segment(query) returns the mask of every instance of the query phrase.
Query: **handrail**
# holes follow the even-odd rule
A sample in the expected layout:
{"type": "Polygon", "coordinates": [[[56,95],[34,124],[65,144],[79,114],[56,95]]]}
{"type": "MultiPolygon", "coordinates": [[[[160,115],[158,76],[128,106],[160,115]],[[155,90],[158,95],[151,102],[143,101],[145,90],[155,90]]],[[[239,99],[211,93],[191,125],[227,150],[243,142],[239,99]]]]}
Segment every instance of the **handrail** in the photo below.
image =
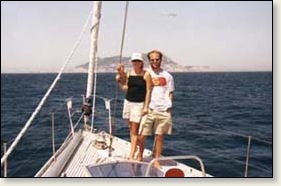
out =
{"type": "Polygon", "coordinates": [[[250,137],[249,135],[248,140],[247,155],[246,156],[245,171],[245,175],[243,176],[247,177],[248,175],[248,171],[249,159],[250,153],[251,139],[251,135],[250,137]]]}
{"type": "MultiPolygon", "coordinates": [[[[8,167],[7,163],[8,165],[7,158],[4,163],[4,177],[7,177],[7,165],[8,167]]],[[[3,143],[4,147],[4,153],[6,153],[7,149],[7,143],[3,143]]]]}
{"type": "Polygon", "coordinates": [[[153,164],[155,161],[164,160],[168,160],[185,159],[193,159],[198,161],[200,165],[202,174],[202,177],[206,177],[205,167],[204,166],[203,162],[199,157],[192,155],[184,155],[182,156],[172,156],[164,157],[154,158],[154,159],[149,162],[151,163],[149,163],[145,173],[145,177],[149,177],[150,170],[153,165],[153,164]]]}

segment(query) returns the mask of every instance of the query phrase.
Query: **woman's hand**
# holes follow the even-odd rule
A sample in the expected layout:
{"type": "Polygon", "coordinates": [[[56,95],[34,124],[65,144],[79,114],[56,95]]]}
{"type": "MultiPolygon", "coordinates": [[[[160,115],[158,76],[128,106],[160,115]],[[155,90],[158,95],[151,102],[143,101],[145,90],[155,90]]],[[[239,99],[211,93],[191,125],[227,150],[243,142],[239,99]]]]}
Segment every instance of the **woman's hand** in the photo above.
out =
{"type": "Polygon", "coordinates": [[[118,74],[122,74],[125,73],[124,70],[124,65],[122,64],[118,64],[117,66],[117,70],[118,74]]]}
{"type": "Polygon", "coordinates": [[[148,108],[143,108],[142,112],[142,116],[146,115],[147,113],[148,115],[148,108]]]}
{"type": "Polygon", "coordinates": [[[124,71],[124,65],[122,64],[118,64],[117,67],[117,73],[115,79],[116,81],[121,83],[123,85],[126,81],[126,73],[124,71]]]}
{"type": "Polygon", "coordinates": [[[121,80],[121,78],[119,74],[117,73],[115,77],[116,82],[120,82],[121,80]]]}

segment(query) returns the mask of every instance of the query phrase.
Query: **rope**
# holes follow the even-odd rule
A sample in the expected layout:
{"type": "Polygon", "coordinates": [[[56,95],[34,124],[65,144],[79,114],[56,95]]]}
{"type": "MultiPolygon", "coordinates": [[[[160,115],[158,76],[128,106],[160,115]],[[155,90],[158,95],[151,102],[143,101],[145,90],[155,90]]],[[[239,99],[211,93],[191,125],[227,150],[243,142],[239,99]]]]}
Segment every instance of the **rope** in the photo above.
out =
{"type": "MultiPolygon", "coordinates": [[[[123,25],[122,37],[121,41],[120,52],[119,64],[123,63],[122,62],[123,49],[124,47],[125,34],[127,22],[128,10],[129,5],[129,1],[126,1],[126,5],[124,18],[123,25]]],[[[115,84],[115,89],[114,104],[113,119],[114,117],[112,124],[113,130],[111,131],[115,131],[116,115],[117,106],[118,92],[118,84],[115,84]]]]}
{"type": "Polygon", "coordinates": [[[122,37],[120,51],[120,58],[119,62],[121,65],[122,60],[122,56],[124,43],[125,33],[126,29],[127,19],[128,11],[129,1],[126,1],[126,5],[124,18],[123,27],[122,37]]]}
{"type": "Polygon", "coordinates": [[[92,12],[90,12],[90,14],[83,28],[81,33],[78,38],[73,48],[65,61],[63,66],[59,72],[55,79],[48,90],[47,91],[34,111],[31,116],[28,120],[25,125],[20,132],[16,138],[1,159],[1,167],[10,154],[12,152],[27,130],[32,123],[34,119],[37,115],[39,112],[52,91],[60,78],[62,73],[65,69],[67,65],[73,56],[74,53],[77,49],[82,39],[82,37],[84,34],[90,18],[92,14],[92,12]]]}

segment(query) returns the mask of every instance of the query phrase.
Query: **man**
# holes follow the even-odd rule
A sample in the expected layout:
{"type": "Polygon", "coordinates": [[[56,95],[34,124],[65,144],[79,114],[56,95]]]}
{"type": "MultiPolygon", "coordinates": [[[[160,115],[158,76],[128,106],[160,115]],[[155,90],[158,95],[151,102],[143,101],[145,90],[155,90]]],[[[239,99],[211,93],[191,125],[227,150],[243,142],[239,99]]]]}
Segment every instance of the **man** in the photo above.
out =
{"type": "MultiPolygon", "coordinates": [[[[151,135],[153,131],[155,135],[155,146],[154,152],[155,158],[159,158],[163,149],[164,137],[165,134],[171,134],[172,130],[171,109],[172,105],[174,86],[174,81],[172,75],[166,71],[161,68],[161,63],[163,55],[160,51],[154,50],[148,53],[147,56],[150,63],[151,69],[149,70],[152,80],[153,87],[151,95],[151,100],[149,106],[149,113],[142,119],[140,129],[139,145],[140,147],[138,156],[138,160],[142,160],[146,136],[151,135]]],[[[161,167],[157,160],[154,165],[159,168],[161,167]]]]}

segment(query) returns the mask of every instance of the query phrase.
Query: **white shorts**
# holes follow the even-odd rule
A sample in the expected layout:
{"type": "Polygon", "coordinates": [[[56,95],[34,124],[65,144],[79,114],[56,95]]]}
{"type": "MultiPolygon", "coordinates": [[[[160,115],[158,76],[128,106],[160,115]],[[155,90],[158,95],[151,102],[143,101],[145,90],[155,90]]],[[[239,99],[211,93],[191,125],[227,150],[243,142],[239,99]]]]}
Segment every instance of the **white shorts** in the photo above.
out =
{"type": "Polygon", "coordinates": [[[141,119],[142,115],[142,111],[144,103],[145,102],[139,102],[141,103],[135,102],[131,102],[125,99],[124,101],[123,112],[123,118],[126,119],[127,119],[131,122],[139,123],[141,119]]]}

